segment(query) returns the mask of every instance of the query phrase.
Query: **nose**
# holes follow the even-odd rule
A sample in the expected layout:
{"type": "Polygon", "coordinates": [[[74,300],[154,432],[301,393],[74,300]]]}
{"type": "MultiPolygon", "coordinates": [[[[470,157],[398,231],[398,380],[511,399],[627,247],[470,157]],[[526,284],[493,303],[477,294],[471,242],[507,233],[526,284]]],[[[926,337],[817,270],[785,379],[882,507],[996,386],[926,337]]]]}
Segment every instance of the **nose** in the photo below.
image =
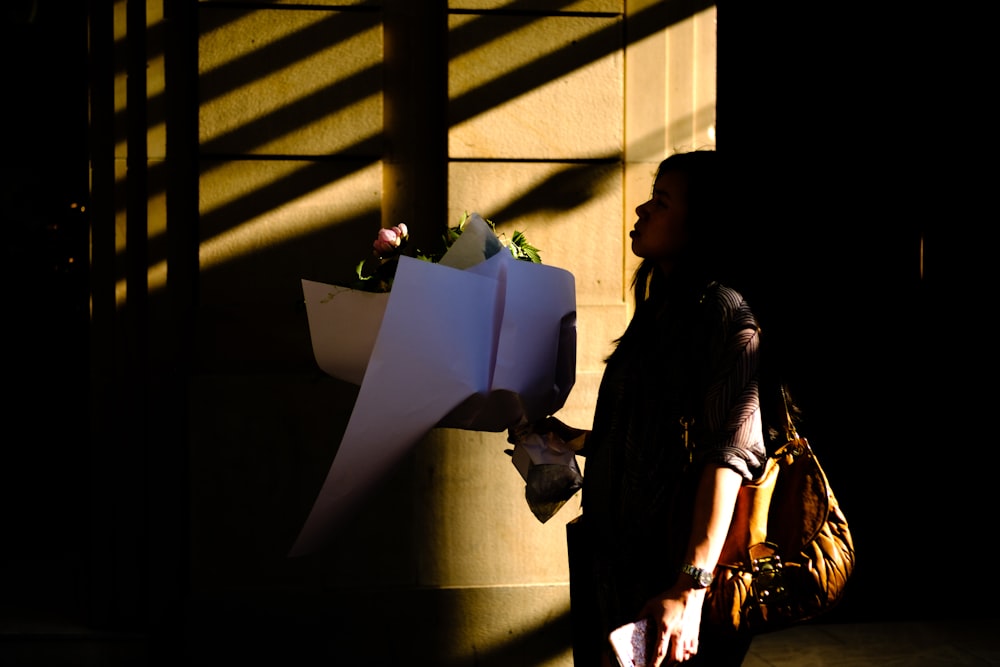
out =
{"type": "Polygon", "coordinates": [[[650,202],[646,201],[648,202],[644,202],[636,207],[635,211],[637,215],[641,218],[643,217],[646,205],[650,202]]]}

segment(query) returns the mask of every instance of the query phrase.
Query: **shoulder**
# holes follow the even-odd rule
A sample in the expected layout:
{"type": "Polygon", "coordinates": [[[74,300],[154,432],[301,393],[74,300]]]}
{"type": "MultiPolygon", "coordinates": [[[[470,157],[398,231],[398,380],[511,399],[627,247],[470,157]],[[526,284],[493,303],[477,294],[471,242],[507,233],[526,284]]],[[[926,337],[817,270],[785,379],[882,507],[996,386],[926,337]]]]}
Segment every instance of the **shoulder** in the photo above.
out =
{"type": "Polygon", "coordinates": [[[750,306],[739,291],[714,281],[706,289],[702,297],[703,312],[709,323],[717,326],[721,325],[726,330],[736,327],[738,329],[748,328],[757,329],[757,321],[750,306]]]}

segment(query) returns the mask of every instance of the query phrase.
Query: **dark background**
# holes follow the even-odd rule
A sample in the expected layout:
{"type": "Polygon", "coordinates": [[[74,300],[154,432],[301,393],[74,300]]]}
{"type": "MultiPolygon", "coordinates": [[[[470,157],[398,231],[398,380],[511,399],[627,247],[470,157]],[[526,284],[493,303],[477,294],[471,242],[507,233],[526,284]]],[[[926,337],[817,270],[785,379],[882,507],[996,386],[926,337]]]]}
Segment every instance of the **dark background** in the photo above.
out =
{"type": "Polygon", "coordinates": [[[2,313],[5,345],[3,419],[7,427],[0,466],[0,627],[33,619],[68,619],[82,623],[86,619],[87,571],[92,552],[88,501],[91,493],[89,442],[88,250],[88,184],[86,4],[16,1],[0,8],[0,30],[5,76],[3,177],[0,181],[0,210],[3,216],[2,269],[5,301],[2,313]]]}
{"type": "MultiPolygon", "coordinates": [[[[995,439],[990,432],[993,354],[988,337],[993,305],[987,240],[997,214],[982,204],[993,158],[984,146],[976,71],[981,64],[966,26],[946,14],[916,17],[865,8],[860,14],[823,6],[722,4],[719,23],[719,147],[739,160],[742,175],[735,198],[748,221],[773,237],[772,268],[801,337],[795,337],[799,394],[806,416],[806,432],[824,463],[854,531],[859,560],[848,598],[828,622],[990,617],[997,586],[990,574],[995,439]]],[[[6,430],[0,470],[0,642],[17,642],[24,627],[93,626],[92,570],[111,549],[92,531],[90,429],[87,265],[88,187],[86,3],[11,2],[2,11],[6,134],[3,184],[6,387],[3,401],[6,430]]]]}

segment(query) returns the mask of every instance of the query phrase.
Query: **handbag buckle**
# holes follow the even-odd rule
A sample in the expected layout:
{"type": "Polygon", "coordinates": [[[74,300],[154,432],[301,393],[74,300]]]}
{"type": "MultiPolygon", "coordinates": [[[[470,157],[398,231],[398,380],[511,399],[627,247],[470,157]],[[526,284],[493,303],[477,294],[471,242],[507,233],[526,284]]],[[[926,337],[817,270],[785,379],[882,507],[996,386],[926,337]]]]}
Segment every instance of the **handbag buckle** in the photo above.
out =
{"type": "Polygon", "coordinates": [[[753,595],[758,604],[763,605],[781,604],[787,598],[787,590],[784,584],[783,569],[783,564],[778,553],[751,560],[753,595]]]}

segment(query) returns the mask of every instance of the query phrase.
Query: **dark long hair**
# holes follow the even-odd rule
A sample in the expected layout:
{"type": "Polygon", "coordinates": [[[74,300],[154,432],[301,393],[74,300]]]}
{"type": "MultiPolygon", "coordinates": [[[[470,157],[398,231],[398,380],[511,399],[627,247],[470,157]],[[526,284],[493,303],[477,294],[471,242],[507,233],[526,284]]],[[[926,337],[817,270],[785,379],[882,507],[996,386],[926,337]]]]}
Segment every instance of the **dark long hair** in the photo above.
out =
{"type": "MultiPolygon", "coordinates": [[[[728,170],[724,155],[714,150],[697,150],[671,155],[659,164],[655,178],[669,172],[678,172],[684,176],[687,187],[687,248],[669,276],[663,273],[656,262],[644,258],[633,277],[632,287],[635,304],[635,315],[629,329],[655,313],[667,293],[686,299],[696,298],[710,282],[716,281],[739,292],[753,311],[761,331],[761,372],[759,389],[763,418],[772,438],[779,441],[784,420],[782,387],[787,381],[789,363],[783,338],[787,333],[771,269],[775,264],[769,240],[768,219],[747,212],[762,209],[734,199],[733,174],[728,170]]],[[[791,397],[791,390],[785,385],[794,417],[800,412],[791,397]]],[[[627,330],[618,343],[630,334],[627,330]]]]}
{"type": "MultiPolygon", "coordinates": [[[[707,282],[714,280],[743,292],[755,290],[754,254],[753,243],[755,239],[750,228],[736,210],[728,210],[731,189],[728,185],[730,176],[725,168],[723,158],[716,150],[696,150],[672,155],[659,164],[654,181],[665,173],[676,172],[683,175],[687,189],[687,225],[688,245],[668,280],[700,289],[707,282]]],[[[632,285],[637,311],[651,297],[659,293],[667,278],[658,268],[655,262],[645,259],[640,264],[633,279],[632,285]]]]}

